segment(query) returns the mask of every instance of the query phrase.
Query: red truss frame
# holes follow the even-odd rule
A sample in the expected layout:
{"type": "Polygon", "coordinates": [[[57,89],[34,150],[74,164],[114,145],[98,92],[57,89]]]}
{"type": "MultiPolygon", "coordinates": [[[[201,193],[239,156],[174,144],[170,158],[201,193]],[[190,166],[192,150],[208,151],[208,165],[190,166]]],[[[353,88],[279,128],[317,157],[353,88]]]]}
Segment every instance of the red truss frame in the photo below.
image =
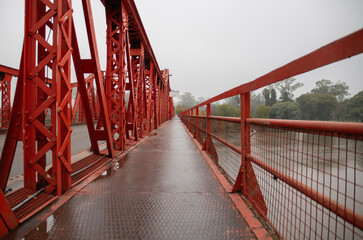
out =
{"type": "MultiPolygon", "coordinates": [[[[91,57],[87,59],[82,58],[72,16],[73,12],[71,0],[36,0],[25,2],[25,28],[23,52],[19,71],[0,65],[0,87],[2,94],[2,110],[1,127],[9,127],[0,160],[0,185],[3,193],[6,188],[18,141],[23,141],[24,151],[24,190],[34,192],[41,190],[52,199],[53,194],[62,195],[71,188],[71,176],[72,172],[71,159],[71,123],[86,121],[92,150],[96,154],[101,154],[98,141],[105,141],[107,145],[106,153],[111,157],[127,148],[130,141],[137,141],[171,117],[172,101],[167,94],[169,90],[168,71],[162,72],[159,68],[133,0],[111,1],[102,1],[106,10],[107,32],[107,67],[105,75],[101,72],[90,0],[82,0],[89,47],[91,57]],[[13,106],[11,110],[10,92],[12,76],[18,76],[13,106]],[[71,83],[71,57],[73,61],[78,83],[71,83]],[[52,167],[46,171],[46,155],[51,151],[52,167]],[[75,100],[72,108],[72,96],[75,92],[75,100]],[[129,92],[128,104],[125,96],[129,92]]],[[[0,193],[1,216],[0,227],[0,236],[17,226],[18,222],[4,194],[0,193]]]]}

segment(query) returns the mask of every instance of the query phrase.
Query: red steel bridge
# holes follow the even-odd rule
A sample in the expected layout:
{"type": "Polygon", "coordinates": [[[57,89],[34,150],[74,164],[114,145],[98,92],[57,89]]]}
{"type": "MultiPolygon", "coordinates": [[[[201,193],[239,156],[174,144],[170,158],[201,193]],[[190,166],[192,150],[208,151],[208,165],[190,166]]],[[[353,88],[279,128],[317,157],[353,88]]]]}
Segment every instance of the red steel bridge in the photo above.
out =
{"type": "Polygon", "coordinates": [[[133,0],[101,0],[105,8],[107,25],[107,68],[101,72],[90,0],[82,0],[88,43],[78,42],[72,15],[72,0],[25,0],[25,29],[23,49],[19,69],[0,65],[1,112],[0,128],[6,131],[0,162],[0,237],[7,239],[21,238],[30,239],[88,239],[92,238],[125,239],[363,239],[363,123],[354,123],[261,119],[250,118],[250,92],[285,79],[363,53],[363,29],[337,40],[250,82],[233,88],[175,116],[168,69],[160,69],[133,0]],[[86,123],[91,148],[71,156],[72,129],[75,123],[86,123]],[[235,96],[240,98],[241,117],[212,116],[213,103],[235,96]],[[18,142],[22,142],[23,182],[20,187],[9,191],[9,179],[18,142]],[[81,57],[79,45],[88,45],[91,57],[86,59],[81,57]],[[77,82],[71,81],[72,61],[77,82]],[[16,88],[12,102],[11,87],[16,88]]]}

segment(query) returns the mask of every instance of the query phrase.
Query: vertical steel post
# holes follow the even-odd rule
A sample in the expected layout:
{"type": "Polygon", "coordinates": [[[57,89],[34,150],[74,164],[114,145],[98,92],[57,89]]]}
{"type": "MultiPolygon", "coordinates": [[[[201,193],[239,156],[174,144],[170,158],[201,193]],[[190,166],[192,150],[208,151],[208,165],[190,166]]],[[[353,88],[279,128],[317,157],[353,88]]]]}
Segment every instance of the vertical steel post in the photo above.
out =
{"type": "Polygon", "coordinates": [[[38,180],[43,179],[49,183],[46,191],[50,192],[57,186],[58,190],[62,191],[63,186],[70,186],[67,182],[66,178],[70,178],[70,153],[69,145],[70,141],[70,126],[69,109],[70,97],[68,89],[68,85],[70,85],[70,63],[69,59],[71,52],[70,44],[71,34],[70,22],[72,18],[71,6],[69,1],[60,0],[55,2],[33,1],[25,1],[25,28],[22,77],[24,82],[23,94],[16,101],[23,101],[22,115],[23,129],[24,164],[24,187],[34,190],[37,190],[36,177],[36,173],[38,173],[38,180]],[[44,170],[45,154],[50,150],[52,150],[53,171],[51,176],[44,170]],[[51,128],[45,126],[44,119],[44,113],[50,108],[51,116],[51,128]],[[52,83],[49,83],[44,73],[46,68],[50,69],[52,76],[52,83]],[[46,25],[49,30],[49,34],[53,34],[50,41],[45,35],[46,25]]]}
{"type": "Polygon", "coordinates": [[[247,193],[247,166],[246,161],[248,161],[245,155],[250,153],[250,129],[248,125],[246,123],[246,119],[250,117],[250,94],[249,92],[244,94],[240,94],[240,98],[241,120],[241,136],[240,134],[241,140],[241,165],[235,183],[233,187],[232,192],[242,191],[242,192],[245,196],[247,193]]]}
{"type": "Polygon", "coordinates": [[[144,113],[143,115],[144,104],[143,100],[144,92],[143,94],[144,86],[144,48],[142,43],[138,41],[134,41],[133,45],[130,51],[132,59],[131,64],[132,62],[133,79],[135,106],[135,114],[134,112],[135,120],[135,128],[137,132],[137,139],[143,137],[143,121],[144,113]]]}
{"type": "Polygon", "coordinates": [[[242,177],[243,175],[242,182],[242,192],[245,196],[247,193],[247,174],[246,169],[247,171],[246,161],[249,161],[246,157],[247,154],[250,154],[250,126],[246,123],[246,119],[251,117],[250,116],[250,92],[243,94],[240,95],[241,119],[241,160],[243,172],[242,177]]]}
{"type": "Polygon", "coordinates": [[[150,68],[149,72],[150,72],[149,84],[149,88],[148,107],[148,114],[149,122],[148,120],[149,128],[150,133],[154,128],[154,116],[155,118],[154,109],[155,107],[154,102],[155,104],[154,97],[154,91],[155,73],[155,69],[154,65],[152,61],[150,61],[150,68]]]}
{"type": "Polygon", "coordinates": [[[96,35],[94,27],[93,18],[90,0],[82,0],[83,7],[86,25],[91,57],[91,61],[83,60],[83,61],[88,68],[94,68],[93,72],[95,76],[95,80],[97,89],[97,95],[99,99],[100,109],[101,114],[100,117],[100,121],[102,121],[104,129],[102,130],[95,130],[95,134],[97,135],[99,139],[105,140],[107,145],[108,150],[108,154],[112,157],[114,157],[114,148],[113,148],[110,122],[108,112],[104,87],[103,79],[103,75],[101,71],[100,66],[97,44],[96,39],[96,35]]]}
{"type": "MultiPolygon", "coordinates": [[[[38,129],[36,132],[37,144],[37,151],[39,151],[45,146],[47,142],[46,137],[40,133],[38,129]]],[[[38,65],[45,59],[46,55],[46,51],[45,47],[40,44],[38,44],[38,48],[37,53],[38,57],[37,62],[38,65]]],[[[37,97],[36,95],[38,105],[42,105],[44,102],[46,98],[46,93],[40,88],[38,88],[37,91],[37,97]]],[[[45,125],[46,115],[48,113],[47,109],[39,115],[37,119],[42,125],[45,125]]],[[[38,7],[38,13],[37,13],[40,17],[44,16],[46,11],[45,6],[44,4],[39,4],[38,7]]],[[[43,188],[46,183],[43,178],[41,174],[37,173],[38,183],[37,182],[38,188],[42,186],[43,188]]],[[[39,166],[43,169],[45,169],[46,163],[46,157],[44,154],[38,161],[39,166]]],[[[46,38],[46,29],[45,25],[44,25],[40,27],[38,32],[41,37],[46,38]]],[[[38,72],[38,77],[41,79],[45,79],[45,81],[48,77],[49,76],[45,76],[45,67],[38,72]]]]}
{"type": "Polygon", "coordinates": [[[106,81],[106,90],[109,113],[113,142],[115,148],[122,151],[126,149],[126,103],[125,99],[126,81],[127,71],[125,59],[126,51],[126,31],[128,31],[128,19],[127,12],[124,8],[123,4],[121,2],[107,2],[106,5],[107,33],[107,58],[106,81]]]}
{"type": "Polygon", "coordinates": [[[208,151],[209,147],[208,139],[210,138],[210,122],[211,106],[209,102],[206,107],[206,135],[204,144],[203,149],[203,150],[208,151]]]}
{"type": "Polygon", "coordinates": [[[60,195],[66,192],[71,186],[71,132],[72,132],[70,123],[71,117],[70,109],[71,103],[71,67],[72,39],[72,11],[71,1],[63,0],[58,0],[57,9],[58,13],[56,17],[59,31],[57,36],[53,36],[57,38],[57,57],[56,61],[58,74],[52,79],[56,79],[56,82],[51,85],[57,85],[57,122],[58,126],[57,141],[57,153],[58,155],[56,171],[57,169],[57,194],[60,195]]]}
{"type": "Polygon", "coordinates": [[[158,123],[159,119],[158,114],[158,104],[159,106],[158,99],[158,76],[156,76],[153,83],[153,89],[154,105],[154,129],[157,129],[158,127],[158,123]]]}
{"type": "Polygon", "coordinates": [[[198,139],[198,132],[199,134],[198,128],[199,118],[198,120],[199,112],[199,108],[196,108],[195,111],[195,130],[194,135],[193,137],[198,139]]]}

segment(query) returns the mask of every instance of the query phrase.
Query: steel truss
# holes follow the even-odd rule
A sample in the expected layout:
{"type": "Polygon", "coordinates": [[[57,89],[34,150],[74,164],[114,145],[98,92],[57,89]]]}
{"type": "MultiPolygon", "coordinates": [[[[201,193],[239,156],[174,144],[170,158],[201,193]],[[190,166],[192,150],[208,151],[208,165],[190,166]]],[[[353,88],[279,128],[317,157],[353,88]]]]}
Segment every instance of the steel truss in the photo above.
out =
{"type": "MultiPolygon", "coordinates": [[[[169,98],[169,71],[160,71],[133,0],[111,1],[101,1],[105,5],[107,28],[107,67],[105,75],[101,72],[90,1],[82,0],[91,59],[82,59],[72,16],[72,0],[35,0],[25,2],[25,32],[23,52],[19,72],[6,72],[4,76],[0,75],[2,94],[2,120],[8,123],[8,130],[0,162],[0,182],[1,186],[0,199],[0,237],[15,228],[23,220],[16,217],[8,194],[4,195],[18,140],[24,143],[24,192],[37,193],[41,190],[49,200],[55,195],[61,195],[70,189],[72,184],[71,145],[71,123],[86,121],[91,143],[91,150],[96,154],[101,154],[98,141],[105,141],[107,145],[106,154],[110,157],[126,149],[131,142],[139,140],[173,116],[172,98],[169,98]],[[11,75],[18,75],[18,79],[12,112],[10,102],[10,87],[11,75]],[[71,83],[71,57],[73,61],[78,83],[71,83]],[[45,170],[47,152],[51,152],[52,168],[45,170]],[[72,108],[72,93],[75,94],[75,100],[72,108]],[[5,118],[11,115],[10,122],[5,118]]],[[[31,211],[37,211],[46,204],[31,211]]],[[[0,68],[0,73],[4,72],[4,68],[0,68]]]]}

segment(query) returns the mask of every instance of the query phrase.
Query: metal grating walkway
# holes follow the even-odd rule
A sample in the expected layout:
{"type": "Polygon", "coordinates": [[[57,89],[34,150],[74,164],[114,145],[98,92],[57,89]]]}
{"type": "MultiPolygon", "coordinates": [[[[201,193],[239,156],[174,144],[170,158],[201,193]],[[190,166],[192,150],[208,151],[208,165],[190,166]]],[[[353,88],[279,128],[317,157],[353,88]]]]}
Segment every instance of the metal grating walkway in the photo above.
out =
{"type": "Polygon", "coordinates": [[[174,239],[256,239],[254,235],[228,195],[218,181],[188,135],[179,119],[174,119],[164,125],[152,136],[128,154],[126,160],[118,167],[114,166],[104,173],[97,179],[81,190],[71,199],[24,237],[28,239],[174,239]]]}

